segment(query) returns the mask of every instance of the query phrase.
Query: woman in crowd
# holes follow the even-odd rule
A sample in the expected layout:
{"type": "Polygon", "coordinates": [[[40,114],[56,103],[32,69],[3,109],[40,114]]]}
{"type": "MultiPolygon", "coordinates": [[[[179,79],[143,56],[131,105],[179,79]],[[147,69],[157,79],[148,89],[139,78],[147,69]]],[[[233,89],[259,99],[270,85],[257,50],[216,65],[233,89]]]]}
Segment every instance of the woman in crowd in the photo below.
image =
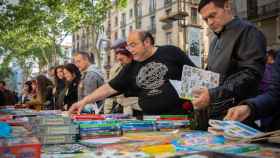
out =
{"type": "MultiPolygon", "coordinates": [[[[142,115],[142,111],[138,104],[138,98],[136,97],[125,97],[124,95],[120,95],[115,97],[106,99],[105,101],[104,108],[104,113],[118,113],[122,111],[125,114],[129,115],[140,116],[142,115]],[[119,110],[120,108],[124,110],[119,110]]],[[[132,62],[133,58],[132,54],[126,49],[127,45],[126,41],[125,41],[121,39],[117,39],[112,45],[112,49],[114,49],[115,54],[115,58],[118,63],[113,66],[110,72],[110,79],[114,78],[121,70],[124,66],[132,62]]]]}
{"type": "Polygon", "coordinates": [[[54,97],[55,109],[61,109],[63,104],[63,101],[65,93],[65,81],[64,74],[63,70],[64,72],[64,66],[62,65],[60,65],[56,67],[54,73],[54,80],[55,86],[53,90],[54,97]]]}
{"type": "Polygon", "coordinates": [[[37,76],[35,81],[32,82],[32,87],[37,90],[36,91],[35,95],[36,94],[30,101],[23,105],[23,107],[25,107],[37,110],[42,110],[46,109],[49,110],[54,109],[53,100],[52,90],[53,88],[52,82],[45,76],[44,75],[40,75],[38,76],[37,76]]]}
{"type": "Polygon", "coordinates": [[[66,86],[64,100],[63,106],[62,110],[68,110],[71,106],[74,103],[78,101],[78,86],[81,76],[79,69],[73,64],[71,63],[64,66],[64,68],[63,73],[64,71],[64,76],[66,80],[66,86]]]}
{"type": "Polygon", "coordinates": [[[260,94],[265,93],[267,91],[272,79],[272,68],[275,61],[275,60],[277,53],[275,50],[272,49],[267,52],[266,62],[265,71],[263,77],[263,78],[260,83],[260,94]]]}
{"type": "Polygon", "coordinates": [[[20,100],[19,101],[20,104],[24,104],[32,99],[33,96],[32,91],[33,90],[32,87],[32,81],[26,81],[23,85],[23,89],[20,100]]]}
{"type": "Polygon", "coordinates": [[[270,117],[271,118],[269,124],[266,125],[264,131],[268,131],[279,130],[280,128],[280,111],[279,109],[280,97],[280,51],[279,49],[274,65],[273,63],[272,72],[272,73],[270,85],[265,93],[259,95],[255,97],[245,100],[242,101],[239,105],[229,109],[225,119],[230,120],[241,121],[245,121],[249,119],[252,120],[258,120],[264,118],[270,117]]]}

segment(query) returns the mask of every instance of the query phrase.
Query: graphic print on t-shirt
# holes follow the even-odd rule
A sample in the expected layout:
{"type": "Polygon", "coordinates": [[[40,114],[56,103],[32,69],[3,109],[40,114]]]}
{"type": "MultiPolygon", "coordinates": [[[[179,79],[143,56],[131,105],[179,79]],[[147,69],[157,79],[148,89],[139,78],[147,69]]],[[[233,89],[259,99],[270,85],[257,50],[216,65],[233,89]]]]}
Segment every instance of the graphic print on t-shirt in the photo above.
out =
{"type": "Polygon", "coordinates": [[[162,92],[163,91],[157,89],[162,86],[164,83],[164,77],[168,71],[168,70],[167,66],[161,63],[151,62],[141,68],[136,78],[136,85],[146,90],[148,90],[150,91],[146,94],[151,96],[161,94],[162,92]]]}

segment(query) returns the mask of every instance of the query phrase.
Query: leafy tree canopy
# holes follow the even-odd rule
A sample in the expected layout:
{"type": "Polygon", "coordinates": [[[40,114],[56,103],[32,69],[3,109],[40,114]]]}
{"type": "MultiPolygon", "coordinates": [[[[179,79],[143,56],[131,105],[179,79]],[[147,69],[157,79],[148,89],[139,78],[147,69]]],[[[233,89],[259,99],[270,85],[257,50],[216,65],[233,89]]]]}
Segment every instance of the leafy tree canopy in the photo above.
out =
{"type": "Polygon", "coordinates": [[[83,26],[92,26],[94,23],[94,28],[97,30],[102,29],[102,23],[105,18],[108,11],[115,5],[118,7],[126,6],[127,0],[115,0],[113,4],[111,0],[20,0],[16,3],[12,3],[8,0],[0,0],[0,46],[1,50],[0,53],[5,57],[4,62],[9,63],[10,59],[15,58],[23,64],[27,58],[37,58],[42,67],[43,66],[51,63],[52,56],[56,54],[60,54],[59,47],[64,38],[69,34],[73,33],[83,26]],[[6,50],[4,54],[2,50],[6,50]]]}

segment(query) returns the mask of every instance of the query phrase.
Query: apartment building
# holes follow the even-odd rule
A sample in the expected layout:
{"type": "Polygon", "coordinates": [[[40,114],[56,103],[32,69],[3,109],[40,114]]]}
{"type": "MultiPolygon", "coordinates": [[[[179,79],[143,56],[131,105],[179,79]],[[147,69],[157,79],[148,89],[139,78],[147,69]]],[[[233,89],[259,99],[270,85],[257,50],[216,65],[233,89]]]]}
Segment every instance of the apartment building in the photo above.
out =
{"type": "MultiPolygon", "coordinates": [[[[197,9],[199,0],[128,0],[127,7],[120,9],[115,8],[111,10],[104,24],[106,36],[109,42],[111,42],[119,38],[127,38],[128,33],[133,30],[138,29],[146,30],[153,34],[155,38],[155,44],[160,46],[161,45],[171,44],[179,47],[186,52],[196,56],[194,59],[198,65],[202,65],[201,58],[207,55],[210,32],[205,24],[200,17],[197,9]]],[[[110,63],[107,65],[112,65],[114,62],[113,54],[108,53],[110,63]]]]}
{"type": "Polygon", "coordinates": [[[279,49],[280,47],[280,1],[278,0],[235,0],[236,9],[237,11],[237,15],[252,22],[263,32],[267,39],[267,44],[269,49],[279,49]]]}

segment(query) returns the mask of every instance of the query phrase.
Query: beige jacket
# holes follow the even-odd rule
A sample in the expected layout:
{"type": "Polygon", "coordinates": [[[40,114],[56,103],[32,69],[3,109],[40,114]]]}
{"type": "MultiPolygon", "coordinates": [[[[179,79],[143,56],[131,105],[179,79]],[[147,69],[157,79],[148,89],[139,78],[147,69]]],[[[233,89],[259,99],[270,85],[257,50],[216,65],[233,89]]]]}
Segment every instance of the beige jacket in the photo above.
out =
{"type": "MultiPolygon", "coordinates": [[[[113,101],[115,101],[121,105],[123,106],[123,113],[125,114],[132,115],[133,113],[133,109],[142,111],[138,103],[138,97],[125,97],[124,95],[120,95],[112,98],[108,98],[105,100],[104,109],[104,113],[107,114],[111,112],[113,105],[113,101]]],[[[117,63],[112,67],[110,71],[109,78],[110,79],[114,78],[121,70],[123,66],[121,64],[117,63]]]]}

